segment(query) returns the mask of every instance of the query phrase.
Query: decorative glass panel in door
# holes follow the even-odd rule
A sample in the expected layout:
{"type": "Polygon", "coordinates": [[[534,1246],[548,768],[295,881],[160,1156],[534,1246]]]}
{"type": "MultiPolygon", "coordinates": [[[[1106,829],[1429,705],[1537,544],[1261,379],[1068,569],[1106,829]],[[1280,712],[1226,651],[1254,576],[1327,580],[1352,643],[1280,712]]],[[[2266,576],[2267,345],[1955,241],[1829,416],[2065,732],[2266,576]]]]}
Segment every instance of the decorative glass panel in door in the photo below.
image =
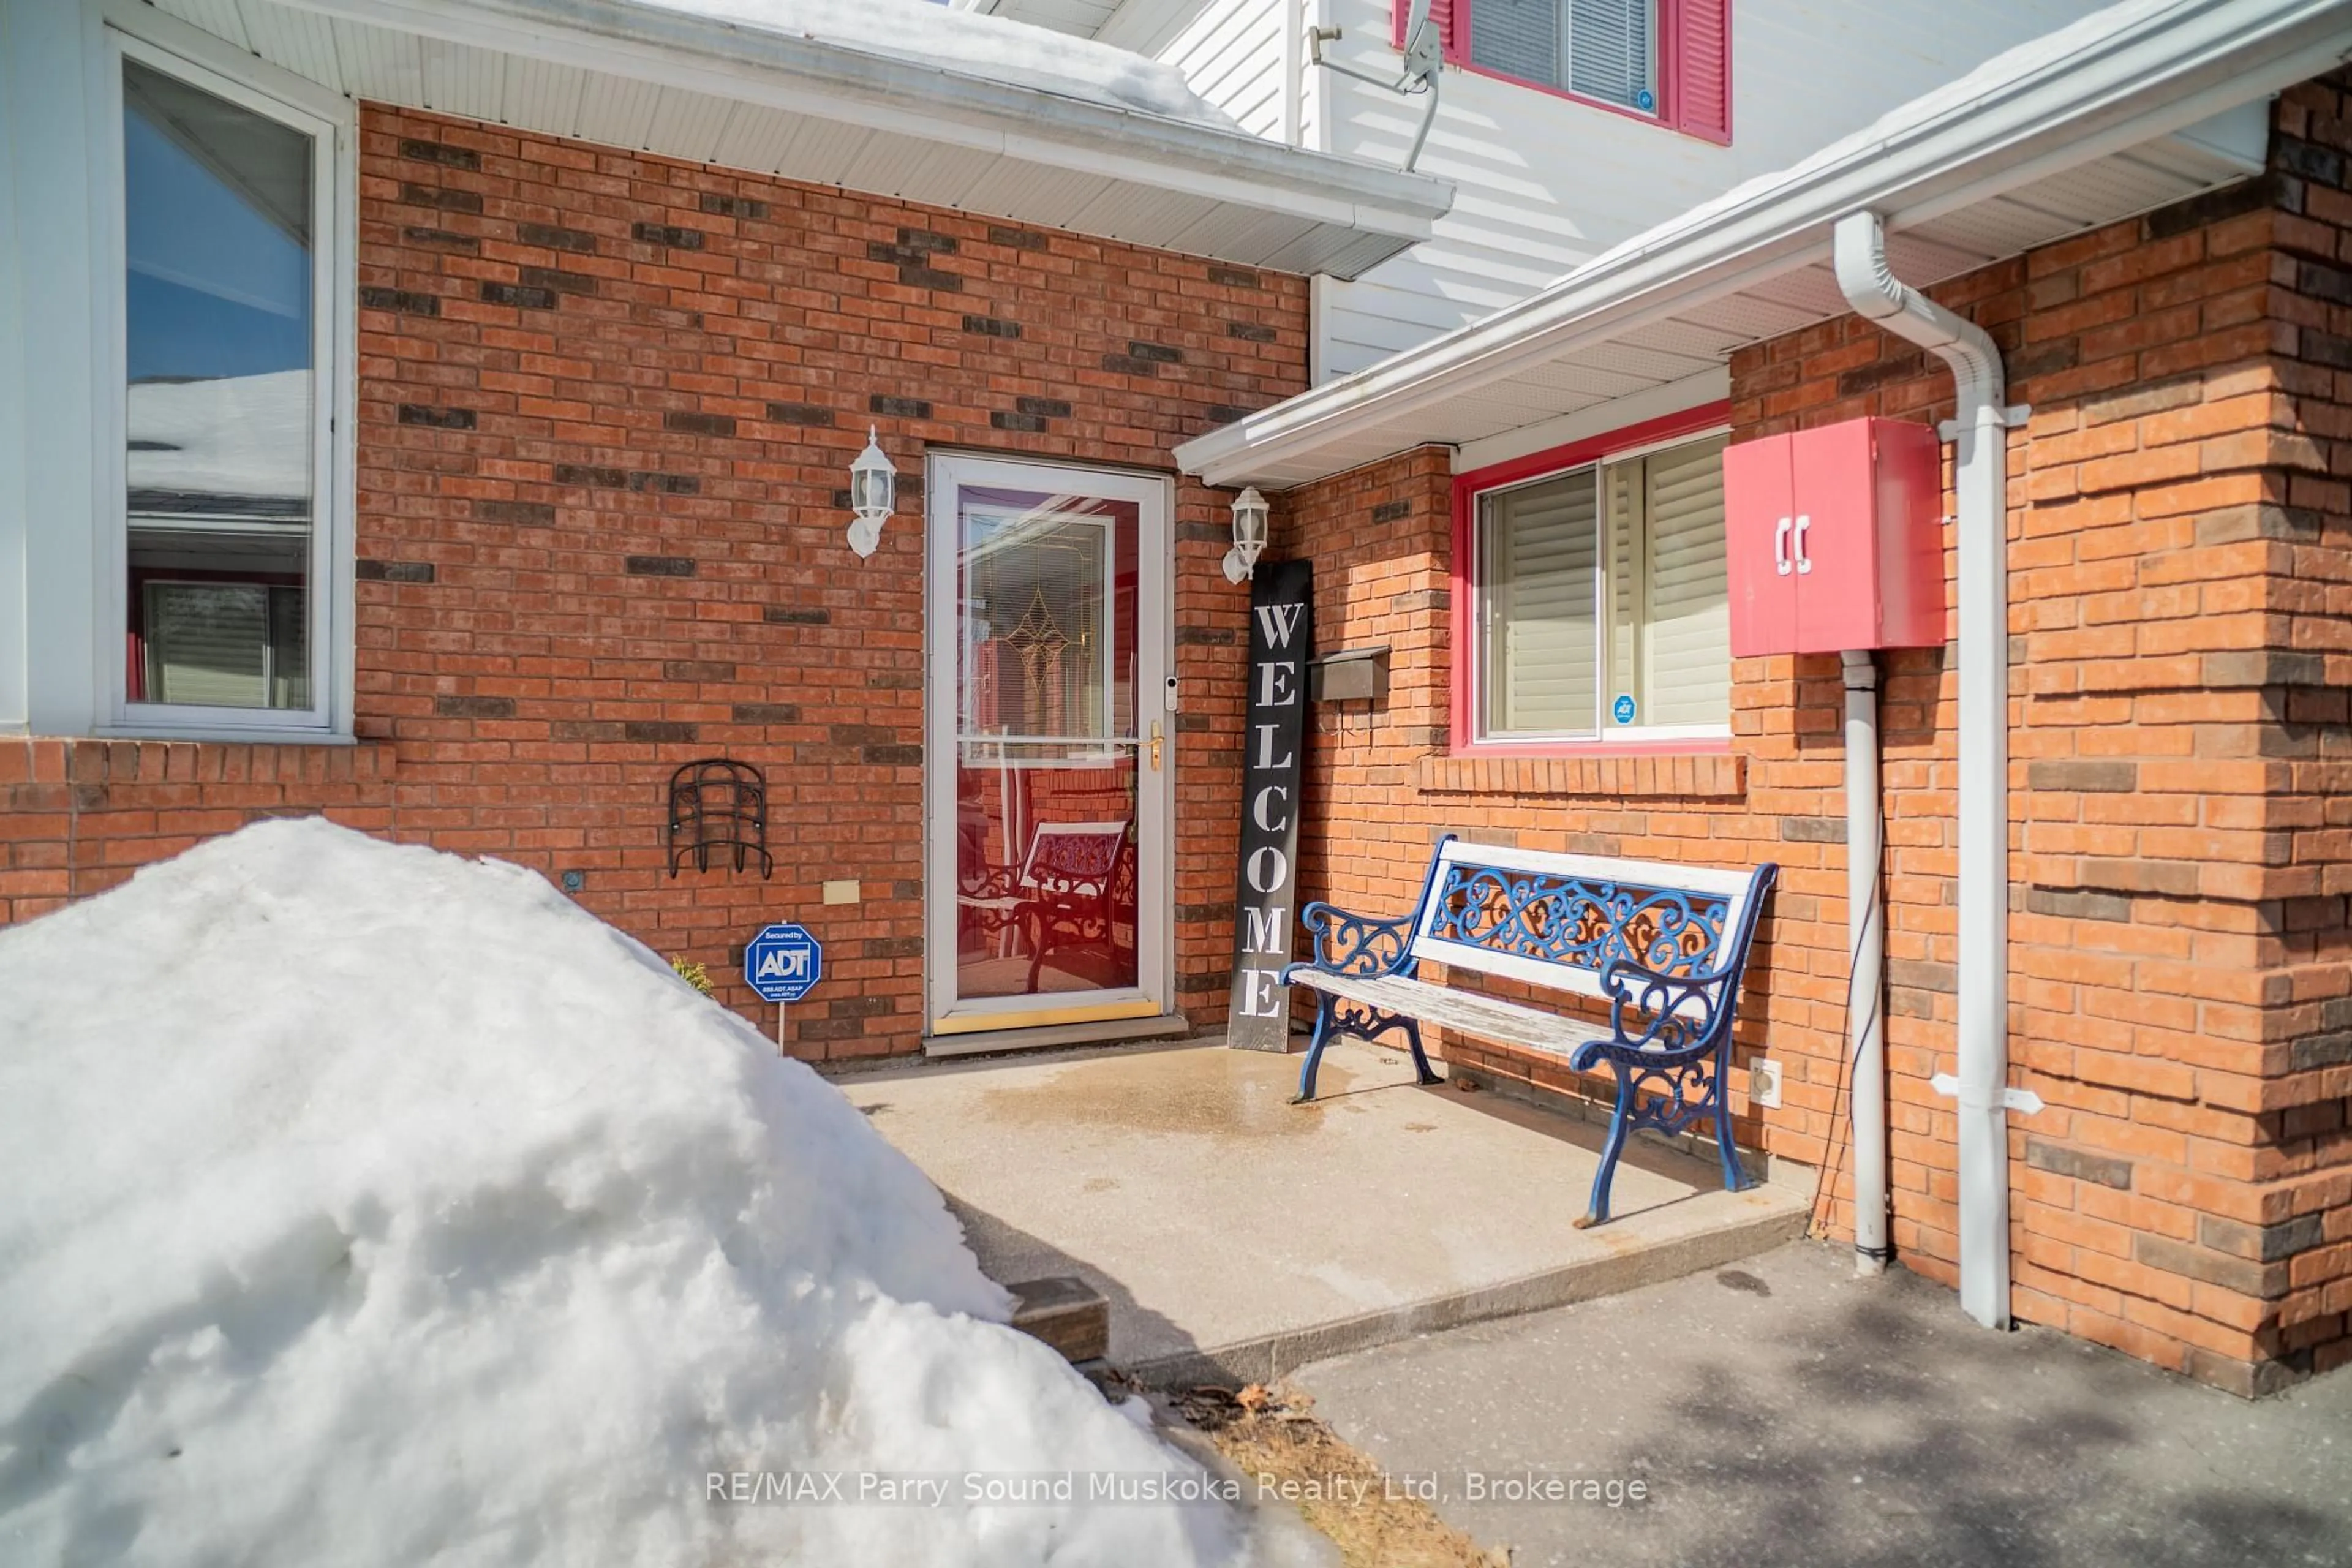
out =
{"type": "Polygon", "coordinates": [[[929,746],[930,998],[935,1034],[1159,1014],[1165,1006],[1166,552],[1164,486],[1157,479],[962,457],[934,458],[930,485],[931,631],[929,746]]]}

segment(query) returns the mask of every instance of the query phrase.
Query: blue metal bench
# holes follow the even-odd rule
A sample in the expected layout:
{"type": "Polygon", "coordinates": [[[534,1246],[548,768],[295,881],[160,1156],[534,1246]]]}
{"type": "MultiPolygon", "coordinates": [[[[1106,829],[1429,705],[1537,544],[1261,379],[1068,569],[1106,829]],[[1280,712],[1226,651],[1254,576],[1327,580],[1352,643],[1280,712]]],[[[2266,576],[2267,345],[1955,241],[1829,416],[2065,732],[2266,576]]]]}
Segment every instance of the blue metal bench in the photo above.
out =
{"type": "Polygon", "coordinates": [[[1608,1219],[1611,1180],[1629,1133],[1647,1125],[1672,1136],[1702,1119],[1713,1119],[1727,1189],[1742,1187],[1727,1098],[1736,1001],[1760,909],[1778,875],[1770,863],[1746,873],[1466,844],[1449,835],[1436,847],[1417,909],[1390,921],[1357,915],[1319,901],[1301,911],[1315,955],[1285,970],[1285,983],[1315,990],[1318,1008],[1296,1103],[1313,1100],[1321,1054],[1334,1038],[1403,1034],[1422,1083],[1436,1083],[1419,1037],[1421,1022],[1567,1059],[1572,1070],[1591,1072],[1605,1059],[1616,1073],[1615,1112],[1582,1228],[1608,1219]],[[1608,1038],[1584,1019],[1432,983],[1415,975],[1423,962],[1578,994],[1611,1004],[1608,1038]]]}

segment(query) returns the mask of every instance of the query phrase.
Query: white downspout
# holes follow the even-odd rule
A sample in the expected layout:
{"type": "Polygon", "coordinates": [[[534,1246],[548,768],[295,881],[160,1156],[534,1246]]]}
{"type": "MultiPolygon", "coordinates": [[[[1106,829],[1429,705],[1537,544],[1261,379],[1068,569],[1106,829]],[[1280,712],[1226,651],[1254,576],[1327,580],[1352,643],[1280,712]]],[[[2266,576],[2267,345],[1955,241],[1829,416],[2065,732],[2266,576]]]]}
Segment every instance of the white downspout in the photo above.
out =
{"type": "Polygon", "coordinates": [[[1847,819],[1849,946],[1851,978],[1847,1004],[1852,1073],[1849,1099],[1853,1161],[1853,1221],[1856,1272],[1864,1277],[1879,1275],[1890,1258],[1887,1129],[1883,1020],[1885,926],[1880,881],[1884,829],[1880,780],[1877,671],[1873,652],[1849,649],[1842,655],[1846,703],[1844,780],[1847,819]]]}
{"type": "Polygon", "coordinates": [[[1834,231],[1834,264],[1841,289],[1856,312],[1945,359],[1957,382],[1957,416],[1945,432],[1956,446],[1958,576],[1958,1027],[1957,1076],[1960,1298],[1968,1315],[1990,1328],[2010,1327],[2009,1180],[2007,1138],[2007,749],[2006,432],[2011,420],[1999,351],[1980,328],[1911,290],[1889,271],[1880,216],[1865,210],[1841,218],[1834,231]]]}

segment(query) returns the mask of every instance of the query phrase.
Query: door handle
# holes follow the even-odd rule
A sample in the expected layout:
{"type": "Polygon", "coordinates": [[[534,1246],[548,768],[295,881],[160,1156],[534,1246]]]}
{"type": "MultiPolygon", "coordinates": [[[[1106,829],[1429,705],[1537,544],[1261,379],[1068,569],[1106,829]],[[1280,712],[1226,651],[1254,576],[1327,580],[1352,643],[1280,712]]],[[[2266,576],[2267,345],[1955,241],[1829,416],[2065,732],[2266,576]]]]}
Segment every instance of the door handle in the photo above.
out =
{"type": "Polygon", "coordinates": [[[1150,726],[1150,765],[1153,771],[1160,771],[1162,766],[1162,755],[1165,741],[1162,723],[1155,720],[1150,726]]]}
{"type": "Polygon", "coordinates": [[[1798,514],[1794,525],[1794,549],[1797,574],[1809,574],[1813,568],[1807,549],[1807,532],[1810,527],[1810,517],[1806,514],[1798,514]]]}
{"type": "Polygon", "coordinates": [[[1776,574],[1789,575],[1792,568],[1789,552],[1789,543],[1792,522],[1791,517],[1783,516],[1778,520],[1774,543],[1776,574]]]}

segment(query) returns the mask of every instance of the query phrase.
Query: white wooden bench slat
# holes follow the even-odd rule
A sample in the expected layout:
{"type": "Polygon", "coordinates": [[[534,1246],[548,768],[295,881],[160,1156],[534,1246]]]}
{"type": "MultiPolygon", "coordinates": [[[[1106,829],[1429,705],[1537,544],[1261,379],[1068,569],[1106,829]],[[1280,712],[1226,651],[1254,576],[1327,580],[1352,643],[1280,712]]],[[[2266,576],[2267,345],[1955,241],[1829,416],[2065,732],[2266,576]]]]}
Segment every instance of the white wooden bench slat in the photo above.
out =
{"type": "Polygon", "coordinates": [[[1476,1037],[1547,1054],[1567,1055],[1582,1042],[1609,1035],[1608,1026],[1531,1008],[1504,1000],[1457,991],[1429,982],[1398,976],[1358,977],[1300,973],[1297,982],[1341,998],[1403,1015],[1476,1037]]]}

